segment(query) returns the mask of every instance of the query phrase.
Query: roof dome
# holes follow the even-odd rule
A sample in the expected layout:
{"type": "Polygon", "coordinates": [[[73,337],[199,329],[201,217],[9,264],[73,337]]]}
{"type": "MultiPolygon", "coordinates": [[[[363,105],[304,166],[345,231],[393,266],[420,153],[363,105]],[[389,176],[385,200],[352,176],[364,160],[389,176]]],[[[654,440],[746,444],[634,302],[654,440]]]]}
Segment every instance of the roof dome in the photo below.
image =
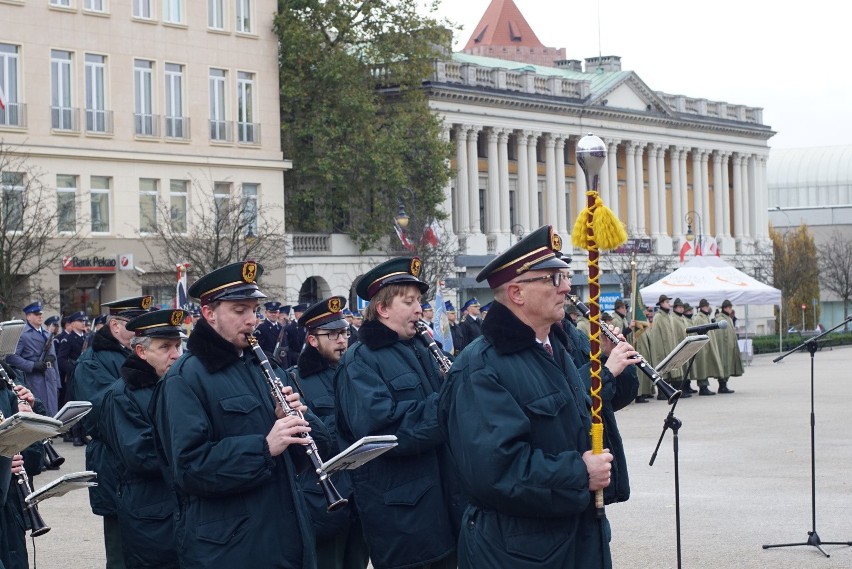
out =
{"type": "Polygon", "coordinates": [[[852,203],[852,145],[840,146],[772,150],[767,165],[767,181],[770,207],[777,205],[784,207],[800,207],[838,205],[846,205],[852,203]]]}

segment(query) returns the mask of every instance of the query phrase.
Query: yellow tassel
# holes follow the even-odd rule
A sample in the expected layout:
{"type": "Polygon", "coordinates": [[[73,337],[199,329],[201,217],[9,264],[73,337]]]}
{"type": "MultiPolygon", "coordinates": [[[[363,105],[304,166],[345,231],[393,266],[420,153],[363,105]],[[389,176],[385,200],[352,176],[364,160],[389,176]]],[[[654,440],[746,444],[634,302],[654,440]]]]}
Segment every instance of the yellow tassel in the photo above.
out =
{"type": "Polygon", "coordinates": [[[589,208],[588,207],[581,211],[574,225],[572,233],[572,242],[573,246],[578,248],[587,249],[588,247],[587,220],[588,218],[589,208]]]}
{"type": "Polygon", "coordinates": [[[592,224],[595,241],[599,249],[604,250],[609,250],[614,249],[626,242],[628,237],[623,225],[613,212],[598,199],[597,202],[592,224]]]}

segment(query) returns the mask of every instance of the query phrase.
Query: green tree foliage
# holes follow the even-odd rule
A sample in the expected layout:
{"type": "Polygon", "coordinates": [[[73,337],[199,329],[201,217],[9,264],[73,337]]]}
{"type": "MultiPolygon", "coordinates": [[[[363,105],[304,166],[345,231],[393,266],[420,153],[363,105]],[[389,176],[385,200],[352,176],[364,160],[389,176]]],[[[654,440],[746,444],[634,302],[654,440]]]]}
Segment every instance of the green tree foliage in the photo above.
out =
{"type": "Polygon", "coordinates": [[[773,243],[774,261],[773,267],[774,279],[773,285],[782,291],[783,299],[783,321],[785,327],[793,326],[802,328],[802,304],[806,305],[805,327],[812,330],[819,321],[819,304],[817,303],[816,314],[811,313],[815,310],[813,304],[814,299],[819,299],[819,272],[817,258],[817,248],[813,236],[806,225],[802,224],[798,228],[782,233],[770,226],[770,237],[773,243]]]}
{"type": "Polygon", "coordinates": [[[285,174],[287,229],[302,232],[346,232],[365,250],[393,232],[392,221],[405,188],[412,190],[420,218],[441,217],[438,211],[449,176],[450,144],[442,139],[441,119],[431,112],[422,86],[432,73],[435,58],[440,57],[442,43],[449,43],[449,34],[436,19],[419,13],[420,9],[433,14],[435,6],[423,8],[416,0],[280,0],[275,26],[280,42],[282,144],[285,155],[293,160],[294,168],[285,174]]]}

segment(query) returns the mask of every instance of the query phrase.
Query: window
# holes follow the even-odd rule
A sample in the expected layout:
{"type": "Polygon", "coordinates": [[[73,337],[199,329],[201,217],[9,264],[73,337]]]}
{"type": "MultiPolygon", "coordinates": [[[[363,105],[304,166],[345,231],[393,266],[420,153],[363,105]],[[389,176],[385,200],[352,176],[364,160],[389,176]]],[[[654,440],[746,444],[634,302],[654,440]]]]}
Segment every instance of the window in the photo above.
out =
{"type": "Polygon", "coordinates": [[[143,60],[136,59],[134,63],[135,118],[135,134],[143,136],[156,136],[152,102],[153,61],[143,60]]]}
{"type": "Polygon", "coordinates": [[[224,9],[223,0],[208,0],[208,27],[212,29],[223,30],[224,28],[224,9]]]}
{"type": "Polygon", "coordinates": [[[139,180],[139,208],[140,216],[139,225],[141,233],[155,233],[157,230],[157,204],[158,186],[159,180],[143,178],[139,180]]]}
{"type": "Polygon", "coordinates": [[[111,178],[104,176],[91,176],[91,231],[97,233],[108,233],[110,230],[110,198],[111,178]]]}
{"type": "Polygon", "coordinates": [[[58,174],[57,179],[57,230],[60,232],[70,232],[72,233],[77,231],[76,214],[77,185],[77,176],[58,174]]]}
{"type": "Polygon", "coordinates": [[[71,0],[50,0],[50,6],[65,7],[71,7],[71,0]]]}
{"type": "Polygon", "coordinates": [[[146,19],[152,19],[152,8],[151,4],[152,0],[133,0],[133,16],[137,18],[146,19]]]}
{"type": "Polygon", "coordinates": [[[258,223],[257,219],[258,211],[258,184],[250,183],[245,183],[242,185],[243,195],[243,224],[246,235],[258,236],[258,223]]]}
{"type": "Polygon", "coordinates": [[[105,12],[105,0],[85,0],[84,7],[85,10],[93,11],[98,12],[105,12]]]}
{"type": "Polygon", "coordinates": [[[214,182],[214,191],[213,195],[214,199],[214,203],[215,223],[218,225],[223,222],[227,223],[230,204],[231,184],[226,182],[214,182]]]}
{"type": "Polygon", "coordinates": [[[221,69],[210,69],[209,79],[210,101],[210,139],[218,141],[228,141],[230,138],[227,127],[225,107],[225,93],[226,71],[221,69]]]}
{"type": "Polygon", "coordinates": [[[236,31],[244,33],[252,33],[251,6],[251,0],[236,0],[236,8],[235,12],[236,18],[236,31]]]}
{"type": "Polygon", "coordinates": [[[163,0],[163,18],[164,22],[180,24],[184,19],[183,0],[163,0]]]}
{"type": "Polygon", "coordinates": [[[72,110],[71,85],[71,72],[72,56],[71,52],[58,50],[51,50],[51,125],[53,129],[72,131],[76,129],[74,108],[72,110]]]}
{"type": "Polygon", "coordinates": [[[23,105],[18,102],[19,66],[19,46],[10,44],[0,43],[0,99],[3,103],[0,107],[0,126],[23,126],[23,105]]]}
{"type": "Polygon", "coordinates": [[[187,209],[188,181],[184,180],[170,180],[170,215],[171,231],[178,233],[185,233],[187,230],[187,209]]]}
{"type": "Polygon", "coordinates": [[[85,59],[86,103],[86,130],[90,132],[105,133],[111,131],[110,118],[106,109],[105,92],[106,57],[102,55],[86,54],[85,59]]]}
{"type": "Polygon", "coordinates": [[[258,125],[253,122],[253,104],[254,74],[243,72],[238,72],[237,93],[238,119],[238,141],[244,143],[256,143],[258,136],[258,125]]]}
{"type": "Polygon", "coordinates": [[[183,79],[184,69],[182,65],[170,63],[165,63],[165,121],[166,129],[165,136],[169,138],[187,138],[188,133],[186,124],[187,119],[183,115],[183,79]]]}
{"type": "Polygon", "coordinates": [[[0,212],[1,217],[0,222],[6,232],[19,231],[23,229],[24,207],[24,174],[17,172],[3,172],[0,175],[0,187],[2,187],[2,208],[0,212]]]}

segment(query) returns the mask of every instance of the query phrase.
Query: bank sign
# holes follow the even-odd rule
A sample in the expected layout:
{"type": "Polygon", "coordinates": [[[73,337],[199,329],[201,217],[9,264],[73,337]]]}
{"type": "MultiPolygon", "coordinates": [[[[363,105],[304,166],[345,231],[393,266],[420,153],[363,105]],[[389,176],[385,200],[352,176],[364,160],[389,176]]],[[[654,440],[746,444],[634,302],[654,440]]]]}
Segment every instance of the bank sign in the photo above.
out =
{"type": "Polygon", "coordinates": [[[67,256],[62,258],[62,272],[92,272],[96,273],[111,272],[116,272],[117,268],[117,262],[115,257],[103,257],[93,256],[87,257],[67,256]]]}

